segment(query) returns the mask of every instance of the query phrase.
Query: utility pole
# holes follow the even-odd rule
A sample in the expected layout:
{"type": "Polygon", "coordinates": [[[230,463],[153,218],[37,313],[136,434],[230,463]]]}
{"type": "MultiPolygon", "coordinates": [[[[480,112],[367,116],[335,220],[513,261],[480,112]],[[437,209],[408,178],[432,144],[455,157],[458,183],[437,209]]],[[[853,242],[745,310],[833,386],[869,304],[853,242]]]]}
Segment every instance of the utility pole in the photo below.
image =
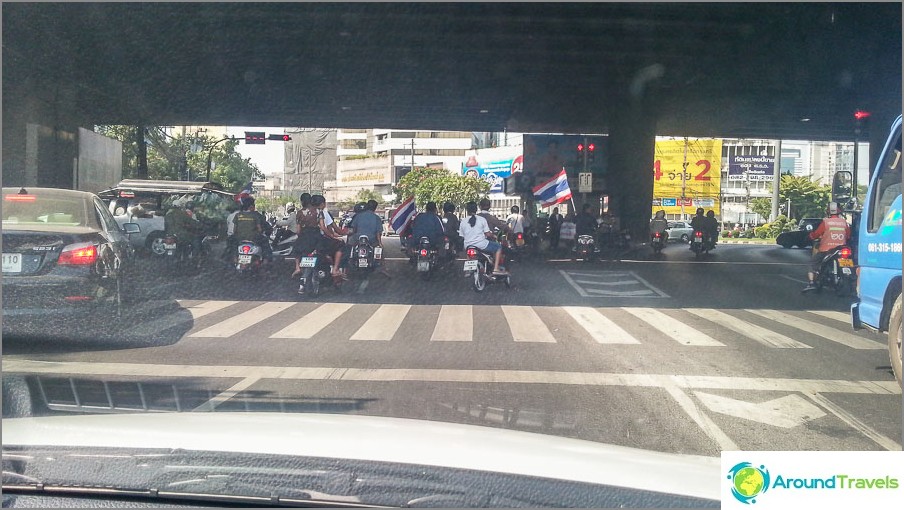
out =
{"type": "Polygon", "coordinates": [[[686,176],[688,164],[687,158],[688,146],[688,137],[684,137],[685,142],[682,168],[682,183],[681,206],[681,219],[686,221],[685,204],[684,206],[686,191],[686,176]]]}
{"type": "MultiPolygon", "coordinates": [[[[779,206],[780,185],[781,149],[782,144],[781,140],[777,140],[776,143],[774,165],[773,187],[772,200],[771,221],[775,221],[778,216],[779,206]]],[[[789,207],[789,218],[790,216],[790,205],[789,207]]]]}
{"type": "Polygon", "coordinates": [[[136,177],[139,179],[148,179],[147,153],[146,130],[145,125],[137,125],[135,132],[136,140],[138,148],[137,153],[137,173],[136,177]]]}

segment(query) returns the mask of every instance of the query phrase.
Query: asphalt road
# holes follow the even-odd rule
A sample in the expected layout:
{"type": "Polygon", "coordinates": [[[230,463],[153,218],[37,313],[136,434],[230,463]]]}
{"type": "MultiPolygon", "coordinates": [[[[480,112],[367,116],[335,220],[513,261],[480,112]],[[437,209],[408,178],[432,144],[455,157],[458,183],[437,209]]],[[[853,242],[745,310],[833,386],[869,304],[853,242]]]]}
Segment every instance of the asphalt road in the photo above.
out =
{"type": "Polygon", "coordinates": [[[512,262],[512,288],[496,285],[476,294],[459,267],[428,282],[421,281],[390,238],[384,251],[389,277],[375,273],[366,283],[339,293],[327,288],[316,302],[298,297],[288,262],[258,280],[238,280],[216,266],[195,277],[173,278],[148,259],[134,290],[135,301],[118,320],[87,326],[53,323],[28,325],[28,332],[4,330],[3,374],[28,374],[52,412],[100,411],[111,406],[122,410],[334,412],[404,417],[504,427],[661,451],[714,455],[725,449],[764,450],[872,450],[901,448],[901,392],[891,372],[884,337],[852,331],[848,321],[850,299],[823,293],[802,295],[809,251],[757,245],[723,245],[698,262],[685,245],[672,244],[657,258],[646,247],[619,258],[584,264],[560,255],[512,262]]]}

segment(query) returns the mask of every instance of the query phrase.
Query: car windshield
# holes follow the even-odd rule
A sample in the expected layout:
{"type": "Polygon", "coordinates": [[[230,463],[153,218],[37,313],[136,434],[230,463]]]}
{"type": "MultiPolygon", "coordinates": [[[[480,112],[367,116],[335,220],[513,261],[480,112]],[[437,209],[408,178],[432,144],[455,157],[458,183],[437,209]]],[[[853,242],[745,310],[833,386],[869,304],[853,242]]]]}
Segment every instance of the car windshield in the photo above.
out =
{"type": "MultiPolygon", "coordinates": [[[[880,256],[900,254],[900,178],[888,176],[866,194],[901,104],[901,6],[893,3],[748,2],[3,2],[2,351],[4,494],[119,498],[123,489],[168,504],[172,495],[252,497],[256,500],[208,500],[207,504],[312,504],[475,507],[719,506],[726,478],[719,461],[725,451],[900,451],[902,411],[898,342],[900,271],[880,256]],[[835,172],[851,172],[855,196],[819,239],[810,239],[828,209],[835,172]],[[873,212],[876,233],[860,227],[861,207],[873,212]]],[[[888,153],[884,168],[901,171],[900,159],[888,153]]]]}

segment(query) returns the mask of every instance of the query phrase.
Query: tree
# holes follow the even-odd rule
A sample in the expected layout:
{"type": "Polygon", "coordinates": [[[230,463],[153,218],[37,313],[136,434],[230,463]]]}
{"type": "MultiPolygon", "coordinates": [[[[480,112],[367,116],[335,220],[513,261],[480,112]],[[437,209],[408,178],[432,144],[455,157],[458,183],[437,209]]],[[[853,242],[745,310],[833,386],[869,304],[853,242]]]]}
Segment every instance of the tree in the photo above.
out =
{"type": "Polygon", "coordinates": [[[826,207],[831,197],[831,186],[819,184],[810,180],[806,177],[797,177],[784,174],[781,178],[779,195],[781,203],[791,201],[792,210],[788,215],[798,219],[808,217],[822,217],[826,207]]]}
{"type": "Polygon", "coordinates": [[[771,215],[772,202],[771,198],[755,198],[750,201],[750,209],[755,213],[762,217],[762,218],[769,219],[771,215]]]}
{"type": "Polygon", "coordinates": [[[452,174],[443,169],[431,168],[416,168],[401,179],[395,189],[397,201],[401,202],[414,195],[417,207],[423,207],[430,201],[436,202],[440,206],[447,200],[459,207],[470,201],[475,201],[487,196],[491,185],[486,180],[465,176],[452,174]]]}

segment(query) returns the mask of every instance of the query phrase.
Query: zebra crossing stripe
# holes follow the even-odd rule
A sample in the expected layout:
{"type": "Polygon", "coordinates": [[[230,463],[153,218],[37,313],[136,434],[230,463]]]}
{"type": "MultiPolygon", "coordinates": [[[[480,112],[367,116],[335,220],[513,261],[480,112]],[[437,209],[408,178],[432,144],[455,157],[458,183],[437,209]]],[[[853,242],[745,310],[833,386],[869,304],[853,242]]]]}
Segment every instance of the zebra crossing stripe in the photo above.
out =
{"type": "Polygon", "coordinates": [[[430,341],[464,341],[469,342],[473,340],[473,318],[471,305],[443,305],[430,341]]]}
{"type": "Polygon", "coordinates": [[[689,313],[706,320],[712,322],[769,347],[784,348],[812,348],[811,346],[799,342],[781,334],[731,316],[718,310],[712,309],[697,309],[689,308],[684,310],[689,313]]]}
{"type": "Polygon", "coordinates": [[[501,307],[515,342],[521,342],[555,343],[556,341],[546,326],[534,310],[529,306],[503,306],[501,307]]]}
{"type": "MultiPolygon", "coordinates": [[[[237,301],[206,301],[194,305],[186,306],[179,301],[180,308],[172,312],[157,318],[139,323],[126,330],[123,334],[126,337],[139,336],[150,336],[157,335],[171,328],[189,323],[200,318],[238,303],[237,301]],[[185,314],[186,310],[190,314],[185,314]]],[[[161,306],[156,306],[142,311],[146,311],[161,308],[161,306]]],[[[167,304],[173,304],[170,300],[167,304]]]]}
{"type": "Polygon", "coordinates": [[[270,336],[270,338],[310,339],[324,328],[334,321],[354,305],[347,303],[327,303],[320,306],[281,330],[270,336]]]}
{"type": "Polygon", "coordinates": [[[350,340],[378,340],[387,341],[391,340],[408,313],[412,305],[386,304],[380,306],[380,307],[356,333],[351,336],[350,340]]]}
{"type": "Polygon", "coordinates": [[[751,309],[747,311],[774,321],[806,332],[846,346],[855,349],[867,350],[872,349],[885,349],[885,346],[877,342],[858,337],[824,325],[774,310],[757,310],[751,309]]]}
{"type": "Polygon", "coordinates": [[[586,307],[575,307],[570,306],[562,308],[598,343],[603,344],[639,344],[639,341],[616,324],[610,319],[594,308],[586,307]]]}
{"type": "Polygon", "coordinates": [[[819,310],[808,310],[808,313],[815,314],[827,318],[831,319],[850,325],[852,324],[851,317],[849,313],[844,313],[835,311],[819,310]]]}
{"type": "Polygon", "coordinates": [[[684,345],[695,346],[724,346],[726,345],[680,321],[657,310],[649,308],[621,308],[625,311],[644,321],[653,327],[679,343],[684,345]]]}
{"type": "Polygon", "coordinates": [[[210,337],[223,338],[230,337],[274,315],[295,305],[297,303],[289,302],[266,302],[252,309],[230,318],[188,336],[191,337],[210,337]]]}

